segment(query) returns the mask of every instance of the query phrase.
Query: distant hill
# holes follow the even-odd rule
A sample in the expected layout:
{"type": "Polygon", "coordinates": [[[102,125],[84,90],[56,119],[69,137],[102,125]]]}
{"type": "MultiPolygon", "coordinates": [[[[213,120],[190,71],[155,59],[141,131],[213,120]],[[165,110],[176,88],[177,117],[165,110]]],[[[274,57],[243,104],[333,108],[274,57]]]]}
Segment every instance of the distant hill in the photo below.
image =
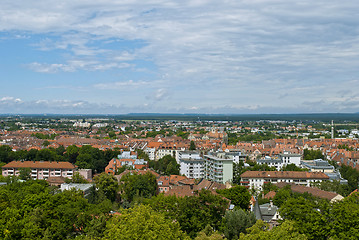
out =
{"type": "Polygon", "coordinates": [[[180,114],[146,113],[131,113],[129,114],[112,115],[108,114],[100,114],[96,115],[92,114],[87,115],[85,114],[78,114],[74,115],[68,114],[43,114],[23,115],[19,114],[13,115],[0,115],[0,117],[13,117],[46,118],[68,118],[72,119],[87,118],[110,118],[120,120],[168,120],[191,121],[199,121],[197,120],[206,121],[249,121],[272,120],[295,121],[303,121],[308,122],[313,121],[330,122],[332,119],[336,122],[343,122],[347,121],[352,122],[359,122],[359,113],[321,113],[299,114],[180,114]]]}

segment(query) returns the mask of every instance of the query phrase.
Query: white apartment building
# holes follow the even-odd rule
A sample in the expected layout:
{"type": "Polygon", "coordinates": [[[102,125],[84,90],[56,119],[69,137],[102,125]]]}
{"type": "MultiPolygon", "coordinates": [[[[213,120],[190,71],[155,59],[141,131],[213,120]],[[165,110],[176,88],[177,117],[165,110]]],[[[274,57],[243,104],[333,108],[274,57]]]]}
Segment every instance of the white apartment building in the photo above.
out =
{"type": "Polygon", "coordinates": [[[328,176],[322,172],[309,172],[287,171],[245,171],[241,176],[241,185],[257,190],[261,191],[264,184],[267,183],[275,183],[284,182],[302,185],[309,187],[311,183],[316,182],[320,182],[324,180],[329,180],[328,176]]]}
{"type": "Polygon", "coordinates": [[[156,153],[156,148],[150,148],[146,147],[144,151],[149,157],[149,159],[153,161],[154,159],[155,161],[156,153]]]}
{"type": "Polygon", "coordinates": [[[283,152],[285,153],[279,155],[281,160],[283,161],[283,166],[286,165],[290,164],[294,164],[298,167],[300,166],[301,162],[301,157],[303,157],[299,154],[292,154],[287,152],[283,152]]]}
{"type": "Polygon", "coordinates": [[[256,160],[257,163],[260,164],[266,164],[271,167],[276,167],[277,171],[280,171],[282,167],[283,167],[289,164],[294,164],[299,167],[301,166],[301,156],[300,154],[296,154],[284,153],[285,154],[280,154],[279,157],[274,158],[267,156],[264,157],[264,158],[256,160]]]}
{"type": "Polygon", "coordinates": [[[159,148],[155,154],[155,160],[158,160],[167,155],[169,155],[175,158],[177,158],[177,150],[175,149],[159,148]]]}
{"type": "Polygon", "coordinates": [[[31,179],[46,179],[50,177],[59,177],[72,178],[73,174],[77,168],[77,167],[69,162],[56,162],[34,161],[12,161],[2,167],[2,175],[5,176],[19,175],[21,168],[31,168],[31,179]]]}
{"type": "Polygon", "coordinates": [[[205,162],[203,158],[201,157],[199,152],[193,151],[178,151],[177,158],[177,163],[180,164],[180,174],[185,176],[189,178],[193,178],[197,179],[205,177],[204,176],[205,162]]]}
{"type": "Polygon", "coordinates": [[[247,158],[248,156],[247,154],[243,154],[241,151],[235,150],[234,151],[226,149],[225,151],[224,151],[227,157],[231,156],[233,159],[234,163],[244,162],[247,158]]]}
{"type": "Polygon", "coordinates": [[[204,177],[209,180],[224,184],[227,182],[232,182],[233,178],[233,157],[231,156],[226,155],[226,153],[222,152],[218,153],[214,153],[210,155],[204,155],[205,167],[205,175],[204,177]]]}
{"type": "Polygon", "coordinates": [[[73,125],[73,127],[79,127],[88,128],[92,125],[88,122],[75,122],[73,125]]]}
{"type": "Polygon", "coordinates": [[[269,156],[264,156],[266,157],[256,160],[257,163],[261,165],[265,164],[269,166],[270,167],[276,167],[277,171],[281,171],[279,170],[283,167],[283,163],[282,159],[278,158],[273,158],[269,156]]]}

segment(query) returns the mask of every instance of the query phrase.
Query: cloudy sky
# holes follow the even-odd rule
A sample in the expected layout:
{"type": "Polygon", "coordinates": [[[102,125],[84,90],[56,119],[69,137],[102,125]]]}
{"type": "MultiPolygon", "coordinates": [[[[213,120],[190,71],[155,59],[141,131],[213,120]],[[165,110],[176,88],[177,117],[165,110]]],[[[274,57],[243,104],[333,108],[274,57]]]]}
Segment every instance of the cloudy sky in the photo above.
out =
{"type": "Polygon", "coordinates": [[[148,0],[54,1],[2,0],[0,10],[0,113],[103,113],[110,114],[133,113],[293,113],[347,112],[359,112],[359,1],[309,0],[294,1],[288,0],[148,0]]]}

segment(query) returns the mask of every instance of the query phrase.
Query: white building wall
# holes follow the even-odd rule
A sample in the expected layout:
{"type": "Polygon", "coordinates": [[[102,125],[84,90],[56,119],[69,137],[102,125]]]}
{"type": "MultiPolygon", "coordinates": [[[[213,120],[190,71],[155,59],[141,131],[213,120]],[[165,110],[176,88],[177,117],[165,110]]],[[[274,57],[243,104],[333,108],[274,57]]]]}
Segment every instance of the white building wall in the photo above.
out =
{"type": "Polygon", "coordinates": [[[262,190],[264,183],[268,182],[275,183],[284,182],[302,185],[309,187],[310,187],[311,183],[318,182],[322,182],[322,180],[320,179],[281,179],[263,178],[251,178],[247,179],[242,179],[241,181],[247,182],[248,180],[249,184],[248,185],[244,184],[240,184],[242,185],[249,186],[250,189],[254,189],[259,191],[263,191],[262,190]]]}
{"type": "Polygon", "coordinates": [[[185,160],[181,160],[180,163],[180,174],[183,175],[184,175],[189,178],[193,178],[197,179],[205,177],[204,176],[204,161],[194,160],[196,161],[185,160]]]}
{"type": "Polygon", "coordinates": [[[283,162],[283,165],[294,164],[299,167],[300,167],[301,161],[301,155],[293,154],[283,154],[282,153],[281,158],[283,162]]]}
{"type": "Polygon", "coordinates": [[[155,155],[156,157],[155,152],[156,154],[156,148],[145,148],[144,152],[149,156],[149,159],[153,161],[154,159],[155,161],[155,155]]]}

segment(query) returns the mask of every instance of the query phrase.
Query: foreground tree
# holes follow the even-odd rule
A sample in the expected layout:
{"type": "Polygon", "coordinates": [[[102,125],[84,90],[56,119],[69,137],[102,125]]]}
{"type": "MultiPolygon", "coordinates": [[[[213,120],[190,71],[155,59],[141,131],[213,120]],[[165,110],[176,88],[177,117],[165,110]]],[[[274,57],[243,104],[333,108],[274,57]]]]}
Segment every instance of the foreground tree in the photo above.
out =
{"type": "Polygon", "coordinates": [[[19,179],[23,180],[27,180],[31,179],[31,169],[29,168],[20,168],[19,171],[19,179]]]}
{"type": "Polygon", "coordinates": [[[150,206],[139,205],[132,209],[123,210],[120,215],[114,217],[108,222],[106,226],[105,239],[151,239],[191,239],[183,232],[182,232],[178,223],[166,218],[163,214],[153,211],[150,206]]]}
{"type": "Polygon", "coordinates": [[[79,172],[75,172],[72,177],[70,180],[70,178],[66,178],[65,181],[67,183],[88,183],[88,182],[79,172]]]}
{"type": "MultiPolygon", "coordinates": [[[[70,239],[74,237],[74,234],[81,234],[83,228],[85,228],[92,216],[101,214],[98,210],[99,206],[90,205],[84,197],[82,192],[73,190],[61,192],[54,194],[46,181],[40,180],[29,180],[25,182],[14,182],[0,187],[0,239],[70,239]]],[[[108,207],[103,212],[109,212],[108,207]]]]}
{"type": "Polygon", "coordinates": [[[200,190],[195,196],[181,197],[159,195],[146,201],[154,210],[161,212],[174,221],[178,222],[180,225],[182,230],[189,234],[193,238],[208,225],[216,230],[218,230],[225,212],[229,205],[228,201],[222,198],[221,196],[212,194],[209,190],[200,190]]]}
{"type": "Polygon", "coordinates": [[[175,158],[169,155],[167,155],[156,161],[150,161],[149,166],[150,164],[150,167],[162,174],[167,175],[179,175],[179,171],[180,165],[178,164],[177,163],[175,158]]]}
{"type": "Polygon", "coordinates": [[[236,208],[247,209],[248,209],[250,198],[251,200],[251,196],[249,192],[246,187],[237,185],[238,186],[231,187],[233,188],[217,190],[217,194],[218,193],[223,196],[232,201],[230,202],[236,206],[236,208]]]}
{"type": "Polygon", "coordinates": [[[152,174],[148,172],[144,175],[141,175],[128,173],[121,178],[121,189],[123,193],[122,195],[124,199],[130,202],[137,198],[149,198],[156,195],[157,191],[157,186],[156,177],[152,174]]]}
{"type": "Polygon", "coordinates": [[[248,234],[245,234],[241,233],[239,239],[240,240],[286,240],[290,239],[295,240],[305,240],[308,238],[303,234],[299,233],[297,229],[294,226],[293,222],[289,221],[285,221],[279,226],[275,227],[271,230],[269,230],[269,225],[260,220],[258,220],[255,225],[247,229],[248,234]]]}
{"type": "Polygon", "coordinates": [[[241,209],[235,209],[232,211],[227,211],[225,214],[222,225],[222,230],[226,238],[230,240],[233,239],[238,239],[240,233],[244,233],[246,229],[252,226],[256,221],[254,214],[250,212],[246,212],[241,209]]]}
{"type": "Polygon", "coordinates": [[[119,191],[119,187],[117,179],[114,176],[106,174],[107,173],[102,173],[94,178],[95,183],[98,190],[104,193],[104,194],[109,200],[114,201],[115,201],[117,196],[117,192],[119,191]]]}

